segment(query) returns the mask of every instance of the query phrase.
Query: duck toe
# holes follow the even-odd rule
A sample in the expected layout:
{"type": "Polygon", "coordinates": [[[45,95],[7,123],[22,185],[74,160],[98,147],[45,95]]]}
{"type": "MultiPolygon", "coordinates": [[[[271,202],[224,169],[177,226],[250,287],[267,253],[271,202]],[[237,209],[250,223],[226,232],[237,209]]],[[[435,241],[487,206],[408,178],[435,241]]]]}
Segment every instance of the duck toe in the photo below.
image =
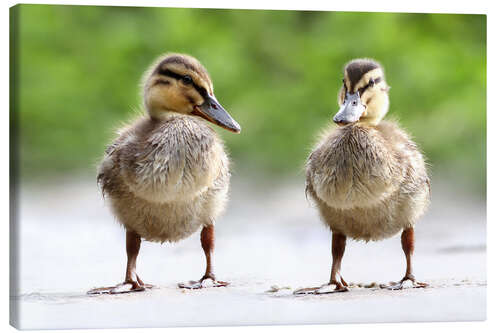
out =
{"type": "Polygon", "coordinates": [[[206,288],[223,287],[227,286],[230,284],[229,282],[219,281],[211,277],[207,277],[207,278],[204,277],[198,281],[190,280],[192,281],[178,283],[178,287],[180,288],[187,289],[199,289],[206,288]]]}

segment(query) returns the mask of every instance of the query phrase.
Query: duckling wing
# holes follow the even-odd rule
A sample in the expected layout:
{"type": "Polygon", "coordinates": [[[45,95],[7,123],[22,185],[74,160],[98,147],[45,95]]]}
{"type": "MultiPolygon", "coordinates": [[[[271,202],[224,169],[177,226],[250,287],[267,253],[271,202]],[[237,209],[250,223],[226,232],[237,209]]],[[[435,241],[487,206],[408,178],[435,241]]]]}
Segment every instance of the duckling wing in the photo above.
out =
{"type": "Polygon", "coordinates": [[[119,131],[119,136],[110,144],[106,147],[103,159],[102,160],[98,167],[97,174],[97,182],[101,190],[103,195],[111,195],[120,190],[121,185],[119,174],[119,161],[120,149],[122,149],[124,141],[126,141],[127,137],[131,135],[129,128],[119,131]]]}
{"type": "Polygon", "coordinates": [[[378,130],[384,138],[397,160],[397,164],[401,171],[403,178],[401,189],[402,193],[411,193],[420,191],[423,189],[430,193],[430,180],[428,176],[425,159],[418,146],[404,130],[400,128],[396,122],[392,121],[382,121],[377,127],[378,130]]]}

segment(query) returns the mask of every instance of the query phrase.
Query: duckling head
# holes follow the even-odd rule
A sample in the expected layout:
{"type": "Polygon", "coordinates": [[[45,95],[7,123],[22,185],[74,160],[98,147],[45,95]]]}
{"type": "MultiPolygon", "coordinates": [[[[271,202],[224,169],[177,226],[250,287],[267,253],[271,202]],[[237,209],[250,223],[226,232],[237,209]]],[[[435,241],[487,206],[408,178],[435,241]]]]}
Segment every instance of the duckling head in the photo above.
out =
{"type": "Polygon", "coordinates": [[[369,59],[356,59],[351,61],[345,66],[344,71],[343,85],[339,92],[338,101],[340,108],[336,115],[334,116],[333,121],[339,125],[345,125],[354,123],[358,123],[368,125],[377,125],[388,111],[389,103],[389,98],[388,93],[389,87],[385,81],[383,69],[380,64],[373,60],[369,59]]]}
{"type": "Polygon", "coordinates": [[[215,97],[212,82],[207,71],[198,60],[190,56],[181,54],[168,54],[159,58],[146,73],[143,80],[143,95],[145,108],[153,119],[161,119],[173,112],[200,117],[219,126],[236,133],[240,132],[240,126],[221,105],[215,97]]]}

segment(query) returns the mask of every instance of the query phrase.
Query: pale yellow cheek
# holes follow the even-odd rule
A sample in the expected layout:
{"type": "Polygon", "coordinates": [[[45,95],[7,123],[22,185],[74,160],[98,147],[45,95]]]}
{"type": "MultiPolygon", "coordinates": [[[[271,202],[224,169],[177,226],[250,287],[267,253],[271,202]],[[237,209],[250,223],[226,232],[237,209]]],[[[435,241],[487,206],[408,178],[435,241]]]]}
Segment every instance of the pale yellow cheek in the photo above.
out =
{"type": "Polygon", "coordinates": [[[153,110],[157,109],[161,109],[163,107],[162,102],[164,100],[164,96],[160,90],[156,88],[152,88],[149,92],[146,97],[146,104],[149,109],[153,110]]]}
{"type": "Polygon", "coordinates": [[[172,89],[167,91],[164,97],[164,103],[167,108],[174,110],[179,110],[183,108],[185,103],[184,102],[182,96],[177,92],[172,89]]]}
{"type": "Polygon", "coordinates": [[[203,103],[203,99],[194,89],[177,84],[172,83],[169,85],[157,85],[149,88],[145,97],[146,106],[150,112],[173,111],[186,114],[192,112],[194,105],[199,105],[203,103]]]}
{"type": "Polygon", "coordinates": [[[366,91],[361,98],[363,105],[367,106],[365,112],[369,109],[372,103],[373,99],[373,93],[370,91],[366,91]]]}
{"type": "Polygon", "coordinates": [[[376,119],[380,119],[384,117],[385,113],[387,112],[388,104],[388,99],[386,95],[381,92],[377,92],[366,98],[367,102],[369,99],[369,104],[367,104],[367,108],[364,116],[370,118],[376,119]]]}
{"type": "Polygon", "coordinates": [[[365,111],[363,113],[362,117],[372,117],[377,113],[378,103],[378,96],[376,92],[371,91],[367,91],[362,97],[363,103],[366,107],[365,111]]]}
{"type": "Polygon", "coordinates": [[[195,105],[201,105],[204,101],[204,100],[198,93],[194,93],[190,91],[185,93],[187,94],[186,95],[190,96],[192,100],[192,102],[189,102],[195,105]]]}

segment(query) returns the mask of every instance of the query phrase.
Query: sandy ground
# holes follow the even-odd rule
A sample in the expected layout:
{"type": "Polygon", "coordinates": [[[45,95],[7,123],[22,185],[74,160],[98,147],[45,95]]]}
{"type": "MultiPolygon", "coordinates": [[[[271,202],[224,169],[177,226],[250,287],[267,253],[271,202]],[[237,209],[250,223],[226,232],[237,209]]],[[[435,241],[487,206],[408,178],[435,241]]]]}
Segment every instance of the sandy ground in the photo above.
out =
{"type": "MultiPolygon", "coordinates": [[[[200,278],[204,270],[204,259],[198,233],[176,244],[143,243],[138,264],[138,272],[142,279],[158,287],[147,292],[119,295],[87,296],[86,291],[93,287],[114,285],[123,279],[125,265],[124,232],[110,214],[92,179],[58,180],[58,185],[42,186],[26,185],[21,188],[18,228],[21,241],[18,245],[19,284],[11,293],[12,319],[16,326],[25,329],[65,328],[202,326],[221,325],[343,323],[417,321],[455,321],[484,320],[486,316],[486,203],[463,194],[460,189],[434,184],[431,210],[419,223],[416,234],[415,276],[420,280],[430,283],[430,288],[389,291],[376,288],[351,288],[350,292],[316,296],[294,296],[291,291],[300,287],[318,286],[328,281],[330,266],[330,233],[320,222],[315,210],[305,199],[302,182],[257,184],[250,179],[243,181],[235,176],[228,211],[218,222],[215,258],[216,275],[219,279],[232,282],[229,287],[198,290],[185,290],[176,288],[177,282],[200,278]],[[265,292],[275,285],[292,289],[283,289],[275,293],[265,292]]],[[[341,273],[349,283],[383,283],[401,278],[405,268],[399,237],[375,243],[348,242],[341,273]]]]}

